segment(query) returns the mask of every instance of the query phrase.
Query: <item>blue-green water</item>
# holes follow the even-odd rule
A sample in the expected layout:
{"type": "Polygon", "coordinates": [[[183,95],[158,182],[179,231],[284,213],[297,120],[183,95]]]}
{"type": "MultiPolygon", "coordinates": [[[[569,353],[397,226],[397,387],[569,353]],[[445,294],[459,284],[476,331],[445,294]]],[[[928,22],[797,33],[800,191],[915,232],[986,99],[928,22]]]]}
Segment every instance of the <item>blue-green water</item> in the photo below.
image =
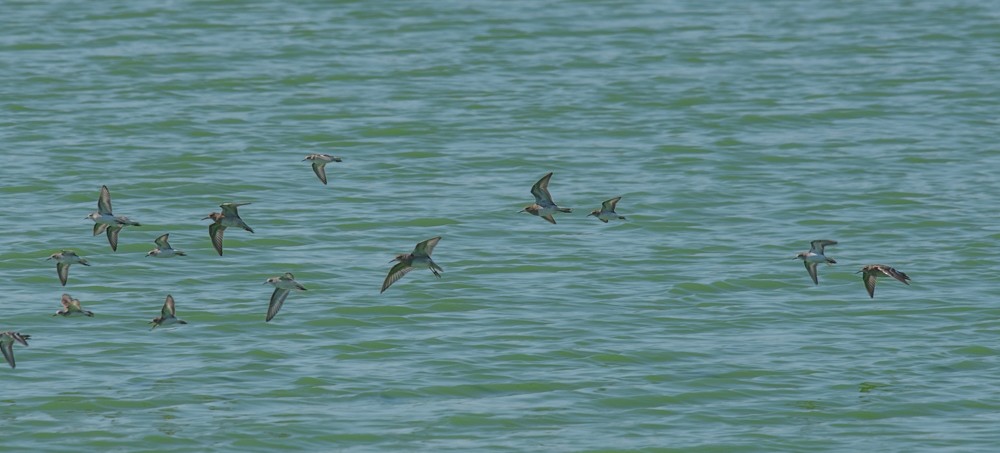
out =
{"type": "Polygon", "coordinates": [[[0,368],[3,451],[720,451],[992,451],[1000,441],[1000,311],[996,261],[1000,107],[1000,3],[919,1],[807,2],[594,1],[212,2],[7,2],[0,6],[0,135],[2,208],[0,329],[32,334],[31,347],[14,346],[19,368],[0,368]],[[419,268],[379,295],[390,258],[437,234],[444,237],[433,254],[445,271],[441,281],[419,268]],[[124,230],[115,254],[87,219],[103,183],[111,188],[115,211],[144,223],[124,230]],[[240,212],[257,234],[228,230],[225,257],[214,254],[203,217],[226,201],[252,202],[240,212]],[[547,171],[555,171],[550,188],[557,203],[576,209],[553,224],[517,211],[532,201],[529,187],[547,171]],[[310,290],[292,294],[273,322],[263,321],[271,288],[263,280],[290,271],[310,290]],[[839,240],[815,287],[794,254],[819,237],[839,240]],[[913,277],[911,287],[883,278],[872,301],[854,271],[871,262],[893,265],[913,277]],[[93,264],[73,267],[63,289],[48,254],[73,248],[93,264]],[[330,186],[322,186],[302,158],[313,151],[340,155],[345,162],[328,166],[330,186]],[[188,326],[148,331],[168,292],[188,326]],[[51,318],[64,291],[80,299],[95,318],[51,318]],[[627,221],[604,224],[585,214],[617,194],[627,221]],[[161,261],[143,256],[165,232],[188,256],[161,261]]]}

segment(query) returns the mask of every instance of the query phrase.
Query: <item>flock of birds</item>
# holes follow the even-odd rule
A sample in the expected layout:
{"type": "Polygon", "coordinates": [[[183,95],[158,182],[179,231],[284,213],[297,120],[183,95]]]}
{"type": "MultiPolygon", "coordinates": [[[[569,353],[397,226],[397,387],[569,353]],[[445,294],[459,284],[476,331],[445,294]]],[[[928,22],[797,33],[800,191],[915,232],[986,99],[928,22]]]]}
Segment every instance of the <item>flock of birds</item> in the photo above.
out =
{"type": "MultiPolygon", "coordinates": [[[[443,270],[430,256],[442,237],[437,236],[418,243],[412,252],[397,255],[390,263],[395,262],[382,283],[380,294],[416,267],[426,267],[439,279],[443,270]]],[[[113,251],[117,251],[119,233],[127,226],[142,226],[139,222],[113,214],[109,188],[102,185],[98,200],[98,210],[85,217],[94,221],[93,236],[105,233],[113,251]]],[[[209,236],[215,250],[222,257],[224,231],[230,227],[237,227],[254,234],[254,230],[240,217],[237,208],[250,203],[227,203],[220,204],[221,212],[212,212],[201,220],[210,219],[214,222],[209,227],[209,236]]],[[[553,200],[548,188],[553,172],[548,172],[530,188],[536,202],[521,209],[556,225],[554,214],[573,212],[570,208],[559,207],[553,200]]],[[[264,283],[274,286],[264,322],[270,322],[277,314],[292,290],[307,291],[290,272],[280,276],[268,278],[264,283]]],[[[810,250],[798,253],[795,258],[801,259],[814,284],[818,285],[817,267],[821,263],[835,264],[835,260],[824,255],[825,247],[838,244],[831,240],[813,240],[810,250]]],[[[867,292],[873,299],[876,281],[879,276],[889,276],[907,285],[910,279],[906,274],[886,265],[872,264],[863,267],[860,271],[867,292]]],[[[71,250],[63,250],[51,255],[47,260],[55,260],[57,273],[62,286],[67,284],[69,268],[72,264],[90,265],[88,261],[71,250]]],[[[0,332],[0,349],[11,368],[16,367],[13,351],[14,342],[27,346],[30,335],[14,331],[0,332]]],[[[187,323],[176,316],[175,300],[168,294],[159,315],[149,322],[153,327],[187,323]]],[[[342,162],[341,158],[325,154],[310,154],[302,161],[311,161],[313,171],[323,184],[327,184],[325,166],[332,162],[342,162]]],[[[166,258],[187,255],[183,251],[175,249],[169,244],[169,232],[155,239],[156,248],[147,253],[146,257],[166,258]]],[[[62,308],[52,316],[94,316],[93,312],[83,309],[80,301],[64,293],[61,300],[62,308]]],[[[605,223],[611,220],[626,220],[615,211],[621,196],[603,202],[601,208],[588,213],[605,223]]]]}

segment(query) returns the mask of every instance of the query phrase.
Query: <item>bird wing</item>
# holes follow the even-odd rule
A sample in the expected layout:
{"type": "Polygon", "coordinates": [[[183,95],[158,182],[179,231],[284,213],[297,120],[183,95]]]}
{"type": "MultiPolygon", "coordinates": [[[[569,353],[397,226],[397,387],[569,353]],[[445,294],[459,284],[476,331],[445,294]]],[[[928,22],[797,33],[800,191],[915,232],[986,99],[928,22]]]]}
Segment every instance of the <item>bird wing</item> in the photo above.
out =
{"type": "Polygon", "coordinates": [[[552,214],[547,214],[543,216],[540,216],[552,224],[556,224],[556,222],[552,214]]]}
{"type": "Polygon", "coordinates": [[[326,162],[315,162],[315,160],[312,164],[312,168],[314,172],[321,182],[325,185],[327,184],[327,178],[325,170],[326,162]]]}
{"type": "Polygon", "coordinates": [[[817,263],[812,263],[805,261],[804,262],[805,267],[815,285],[818,285],[817,263]]]}
{"type": "Polygon", "coordinates": [[[553,174],[551,171],[545,175],[532,186],[531,192],[535,198],[537,204],[544,206],[554,204],[551,196],[548,190],[549,181],[553,174]]]}
{"type": "Polygon", "coordinates": [[[119,233],[124,228],[121,226],[110,226],[106,229],[108,241],[113,251],[117,251],[119,233]]]}
{"type": "Polygon", "coordinates": [[[233,218],[239,218],[238,209],[239,206],[247,205],[251,203],[224,203],[219,206],[222,210],[222,214],[226,217],[233,218]]]}
{"type": "MultiPolygon", "coordinates": [[[[863,275],[862,275],[865,287],[867,291],[871,298],[873,298],[878,275],[875,270],[867,269],[867,268],[862,270],[863,275]]],[[[876,268],[880,271],[880,269],[876,268]]]]}
{"type": "Polygon", "coordinates": [[[167,295],[165,302],[161,310],[161,316],[163,319],[175,316],[175,303],[174,299],[171,295],[167,295]]]}
{"type": "Polygon", "coordinates": [[[2,350],[3,355],[7,362],[12,368],[16,368],[15,360],[13,353],[13,339],[9,340],[4,339],[0,339],[0,350],[2,350]]]}
{"type": "Polygon", "coordinates": [[[57,263],[57,273],[61,282],[62,286],[66,285],[68,277],[68,272],[69,264],[63,263],[57,263]]]}
{"type": "Polygon", "coordinates": [[[380,292],[381,293],[390,287],[394,283],[400,279],[415,268],[405,263],[401,262],[391,268],[382,285],[380,292]]]}
{"type": "Polygon", "coordinates": [[[911,280],[906,274],[888,266],[884,266],[879,268],[884,274],[890,276],[903,283],[909,285],[907,280],[911,280]]]}
{"type": "Polygon", "coordinates": [[[282,306],[290,291],[289,289],[275,288],[275,289],[271,296],[266,317],[266,322],[268,322],[274,318],[282,306]]]}
{"type": "Polygon", "coordinates": [[[810,242],[811,248],[811,252],[819,254],[824,254],[825,246],[832,245],[836,245],[837,243],[836,241],[828,240],[815,240],[810,242]]]}
{"type": "Polygon", "coordinates": [[[608,200],[602,203],[602,210],[605,211],[614,212],[617,204],[622,197],[619,196],[608,200]]]}
{"type": "Polygon", "coordinates": [[[433,250],[438,243],[442,238],[439,236],[421,242],[417,244],[413,252],[414,255],[421,256],[430,256],[433,250]]]}
{"type": "Polygon", "coordinates": [[[169,232],[160,236],[153,241],[157,246],[159,248],[163,249],[167,249],[171,248],[168,242],[169,232]]]}
{"type": "Polygon", "coordinates": [[[217,222],[210,225],[209,228],[210,237],[213,245],[218,254],[221,256],[223,255],[223,244],[224,232],[226,227],[222,225],[218,222],[217,222]]]}
{"type": "Polygon", "coordinates": [[[100,234],[104,232],[108,225],[107,224],[95,223],[93,229],[93,235],[95,236],[100,234]]]}
{"type": "Polygon", "coordinates": [[[106,185],[101,187],[98,203],[98,212],[103,215],[112,215],[112,207],[109,189],[108,189],[106,185]]]}

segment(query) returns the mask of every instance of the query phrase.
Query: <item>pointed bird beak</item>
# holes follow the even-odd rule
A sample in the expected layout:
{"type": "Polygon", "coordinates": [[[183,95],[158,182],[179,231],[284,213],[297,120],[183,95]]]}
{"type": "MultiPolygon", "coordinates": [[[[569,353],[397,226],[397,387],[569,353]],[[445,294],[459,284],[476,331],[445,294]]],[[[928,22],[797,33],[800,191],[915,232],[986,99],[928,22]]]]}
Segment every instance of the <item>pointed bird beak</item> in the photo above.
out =
{"type": "Polygon", "coordinates": [[[201,220],[209,219],[212,217],[210,216],[205,216],[207,217],[203,217],[201,220]]]}

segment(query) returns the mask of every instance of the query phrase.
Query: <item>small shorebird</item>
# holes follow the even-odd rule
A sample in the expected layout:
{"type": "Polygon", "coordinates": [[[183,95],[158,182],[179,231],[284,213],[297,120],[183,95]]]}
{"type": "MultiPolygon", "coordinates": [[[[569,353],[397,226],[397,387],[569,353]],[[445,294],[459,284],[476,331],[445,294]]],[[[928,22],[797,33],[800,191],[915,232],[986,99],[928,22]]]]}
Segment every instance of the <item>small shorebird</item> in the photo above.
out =
{"type": "Polygon", "coordinates": [[[303,159],[303,162],[307,160],[312,161],[312,169],[321,182],[325,185],[327,184],[327,178],[325,170],[326,163],[334,162],[342,162],[341,158],[327,154],[310,154],[303,159]]]}
{"type": "Polygon", "coordinates": [[[27,340],[30,339],[30,335],[20,333],[13,331],[8,331],[0,333],[0,348],[7,362],[12,368],[16,368],[15,358],[13,352],[13,343],[16,342],[20,343],[25,346],[28,346],[27,340]]]}
{"type": "Polygon", "coordinates": [[[416,267],[414,265],[426,265],[436,277],[441,278],[439,271],[443,272],[442,268],[432,261],[431,254],[434,248],[441,239],[439,236],[424,241],[417,244],[411,253],[398,255],[389,263],[397,261],[399,262],[391,268],[382,285],[380,293],[384,292],[390,286],[416,267]]]}
{"type": "Polygon", "coordinates": [[[164,304],[161,309],[161,315],[148,323],[153,324],[152,330],[159,326],[168,326],[174,324],[187,324],[187,322],[180,319],[175,316],[175,303],[173,297],[168,294],[164,304]]]}
{"type": "Polygon", "coordinates": [[[150,256],[162,258],[177,256],[186,256],[185,252],[178,250],[172,248],[168,242],[169,232],[158,237],[154,241],[157,247],[147,253],[146,257],[150,256]]]}
{"type": "Polygon", "coordinates": [[[304,287],[295,280],[293,274],[286,273],[279,277],[272,277],[267,279],[263,284],[270,284],[276,288],[271,296],[265,321],[268,322],[273,319],[281,308],[284,302],[291,290],[307,291],[304,287]]]}
{"type": "Polygon", "coordinates": [[[239,227],[254,234],[254,230],[247,225],[239,216],[237,208],[251,203],[224,203],[220,205],[223,213],[213,212],[201,220],[212,219],[214,223],[209,226],[209,233],[214,247],[221,257],[223,254],[223,239],[225,229],[229,227],[239,227]]]}
{"type": "Polygon", "coordinates": [[[535,198],[535,203],[524,208],[521,212],[527,212],[533,215],[541,217],[554,225],[556,222],[552,215],[556,212],[563,212],[568,213],[573,211],[569,208],[563,208],[556,205],[553,201],[551,195],[548,190],[549,181],[554,173],[550,172],[545,175],[532,186],[531,191],[535,198]]]}
{"type": "Polygon", "coordinates": [[[73,298],[68,294],[62,294],[61,303],[63,308],[53,314],[53,316],[57,316],[57,315],[66,317],[71,316],[81,316],[93,317],[94,315],[91,311],[82,309],[80,301],[77,299],[73,298]]]}
{"type": "Polygon", "coordinates": [[[101,187],[98,203],[98,210],[85,217],[95,222],[93,230],[94,236],[106,231],[108,240],[113,251],[117,250],[119,232],[126,226],[141,226],[140,222],[135,222],[124,216],[115,216],[112,212],[110,193],[106,185],[101,187]]]}
{"type": "Polygon", "coordinates": [[[602,204],[601,209],[592,211],[588,216],[595,216],[603,222],[607,224],[609,220],[618,219],[625,220],[626,218],[617,214],[615,210],[617,204],[622,197],[619,196],[605,201],[602,204]]]}
{"type": "Polygon", "coordinates": [[[798,253],[795,258],[802,259],[809,275],[816,285],[818,285],[817,267],[819,263],[823,263],[836,264],[835,260],[824,255],[825,246],[836,245],[837,241],[827,240],[815,240],[810,242],[811,250],[798,253]]]}
{"type": "Polygon", "coordinates": [[[90,266],[87,260],[78,256],[73,250],[62,250],[61,252],[52,254],[47,260],[56,260],[56,265],[57,273],[63,287],[67,282],[69,265],[78,263],[86,266],[90,266]]]}
{"type": "Polygon", "coordinates": [[[872,264],[863,267],[858,273],[862,273],[863,282],[870,298],[874,298],[874,294],[877,278],[880,276],[889,276],[909,286],[908,280],[912,280],[906,274],[889,266],[878,264],[872,264]]]}

